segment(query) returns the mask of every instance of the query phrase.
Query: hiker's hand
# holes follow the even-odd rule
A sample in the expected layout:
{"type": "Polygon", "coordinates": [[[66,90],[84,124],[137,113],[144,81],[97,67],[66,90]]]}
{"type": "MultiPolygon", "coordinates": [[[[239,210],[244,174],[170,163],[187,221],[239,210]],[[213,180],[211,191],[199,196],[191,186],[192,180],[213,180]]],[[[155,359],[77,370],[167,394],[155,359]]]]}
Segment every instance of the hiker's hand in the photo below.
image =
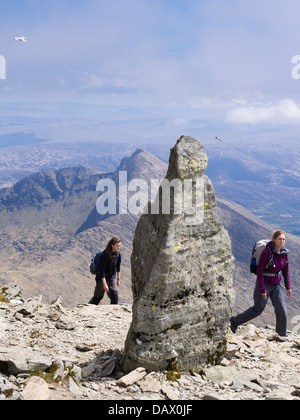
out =
{"type": "Polygon", "coordinates": [[[290,298],[292,294],[292,290],[291,289],[287,291],[287,297],[290,298]]]}
{"type": "Polygon", "coordinates": [[[118,278],[117,282],[117,286],[120,287],[120,280],[118,278]]]}
{"type": "Polygon", "coordinates": [[[265,301],[267,301],[267,295],[268,294],[264,293],[262,295],[265,301]]]}
{"type": "Polygon", "coordinates": [[[104,291],[108,293],[109,292],[109,288],[106,282],[104,282],[103,285],[104,291]]]}

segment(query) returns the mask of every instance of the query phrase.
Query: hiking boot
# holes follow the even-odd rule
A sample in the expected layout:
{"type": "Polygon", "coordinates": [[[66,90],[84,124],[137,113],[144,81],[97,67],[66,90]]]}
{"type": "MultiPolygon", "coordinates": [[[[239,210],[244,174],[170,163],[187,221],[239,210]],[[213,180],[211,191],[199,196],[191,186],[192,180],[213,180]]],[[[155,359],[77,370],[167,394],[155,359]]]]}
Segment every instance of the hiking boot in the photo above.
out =
{"type": "Polygon", "coordinates": [[[234,321],[234,317],[233,316],[230,320],[230,328],[233,334],[236,334],[237,330],[238,327],[236,325],[234,321]]]}
{"type": "Polygon", "coordinates": [[[268,337],[267,338],[268,341],[272,341],[279,342],[283,343],[288,341],[288,340],[287,336],[280,336],[279,334],[275,333],[268,337]]]}

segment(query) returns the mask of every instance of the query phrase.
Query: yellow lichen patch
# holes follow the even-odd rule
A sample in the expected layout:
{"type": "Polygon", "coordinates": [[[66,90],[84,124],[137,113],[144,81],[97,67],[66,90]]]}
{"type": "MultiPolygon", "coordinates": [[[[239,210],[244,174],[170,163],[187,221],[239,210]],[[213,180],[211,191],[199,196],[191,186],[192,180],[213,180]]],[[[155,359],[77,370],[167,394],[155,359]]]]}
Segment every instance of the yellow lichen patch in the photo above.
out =
{"type": "Polygon", "coordinates": [[[176,247],[175,245],[175,249],[174,249],[176,253],[179,252],[182,246],[180,242],[179,241],[176,247]]]}

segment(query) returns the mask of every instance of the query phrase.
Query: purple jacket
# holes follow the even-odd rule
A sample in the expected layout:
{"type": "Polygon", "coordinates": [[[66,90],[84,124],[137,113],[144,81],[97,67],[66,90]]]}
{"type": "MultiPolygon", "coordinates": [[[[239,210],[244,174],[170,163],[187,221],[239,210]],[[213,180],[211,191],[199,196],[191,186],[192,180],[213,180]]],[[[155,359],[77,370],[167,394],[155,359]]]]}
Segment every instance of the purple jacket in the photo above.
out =
{"type": "Polygon", "coordinates": [[[281,283],[281,277],[280,272],[282,272],[284,278],[286,290],[291,290],[291,285],[289,271],[288,255],[288,251],[283,247],[279,253],[275,248],[273,242],[269,242],[268,246],[273,250],[274,258],[272,266],[266,270],[267,265],[269,264],[270,258],[270,252],[268,248],[264,250],[259,261],[257,272],[257,279],[259,287],[261,294],[266,293],[265,282],[274,285],[281,283]],[[265,273],[272,274],[279,274],[276,276],[264,276],[265,273]]]}

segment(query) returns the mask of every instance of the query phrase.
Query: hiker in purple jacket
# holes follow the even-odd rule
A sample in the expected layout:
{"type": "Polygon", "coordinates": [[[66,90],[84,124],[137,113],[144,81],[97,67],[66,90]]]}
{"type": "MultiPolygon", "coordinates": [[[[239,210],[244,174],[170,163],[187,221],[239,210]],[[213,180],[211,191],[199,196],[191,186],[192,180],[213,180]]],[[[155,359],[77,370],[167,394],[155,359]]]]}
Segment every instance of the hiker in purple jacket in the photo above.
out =
{"type": "Polygon", "coordinates": [[[254,306],[242,313],[230,319],[232,333],[236,333],[238,327],[262,314],[266,306],[269,296],[275,309],[276,319],[276,331],[278,335],[284,337],[287,333],[287,313],[281,284],[281,273],[282,273],[287,291],[287,296],[291,297],[292,292],[289,271],[288,252],[285,246],[286,237],[284,231],[275,231],[272,236],[272,240],[264,250],[259,261],[257,271],[257,278],[256,287],[254,293],[254,306]],[[270,258],[273,263],[269,267],[270,258]]]}

